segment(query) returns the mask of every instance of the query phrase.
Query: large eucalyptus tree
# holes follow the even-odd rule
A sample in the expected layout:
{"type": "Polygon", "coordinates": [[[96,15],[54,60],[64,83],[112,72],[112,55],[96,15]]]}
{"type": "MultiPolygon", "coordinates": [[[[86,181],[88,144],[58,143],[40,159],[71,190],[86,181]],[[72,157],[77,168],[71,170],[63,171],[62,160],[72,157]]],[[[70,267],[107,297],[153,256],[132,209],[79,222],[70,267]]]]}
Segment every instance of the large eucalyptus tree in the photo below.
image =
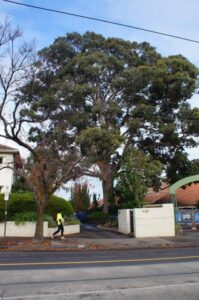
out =
{"type": "MultiPolygon", "coordinates": [[[[39,52],[39,57],[37,78],[39,85],[39,89],[31,99],[31,111],[39,110],[42,115],[50,114],[54,123],[65,122],[71,125],[67,128],[80,146],[82,154],[86,159],[89,167],[83,170],[84,174],[98,177],[102,181],[104,204],[104,212],[108,211],[108,201],[111,196],[114,177],[121,167],[121,163],[128,147],[131,143],[135,147],[151,155],[154,159],[159,160],[164,164],[165,170],[169,175],[169,179],[172,180],[172,174],[170,168],[175,160],[179,161],[180,153],[186,158],[185,147],[191,147],[195,145],[193,135],[198,133],[196,126],[190,126],[189,121],[198,122],[198,114],[191,109],[187,101],[193,94],[197,88],[198,72],[196,67],[181,55],[163,57],[156,52],[155,48],[146,43],[140,43],[127,41],[117,38],[107,38],[91,32],[83,34],[73,33],[56,39],[53,44],[39,52]]],[[[178,162],[174,171],[178,172],[178,162]]]]}

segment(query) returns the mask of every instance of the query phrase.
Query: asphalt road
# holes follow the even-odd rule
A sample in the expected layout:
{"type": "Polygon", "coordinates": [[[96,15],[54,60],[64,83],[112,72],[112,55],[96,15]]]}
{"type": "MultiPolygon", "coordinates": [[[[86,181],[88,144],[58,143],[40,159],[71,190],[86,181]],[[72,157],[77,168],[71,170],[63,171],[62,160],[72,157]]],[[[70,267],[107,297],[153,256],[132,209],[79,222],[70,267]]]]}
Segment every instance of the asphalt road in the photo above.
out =
{"type": "Polygon", "coordinates": [[[65,299],[69,300],[84,299],[127,299],[168,300],[172,299],[179,300],[199,300],[199,248],[178,249],[118,251],[94,252],[90,251],[84,252],[50,253],[52,252],[40,253],[32,253],[27,252],[19,253],[0,252],[0,299],[9,300],[24,299],[65,299]]]}
{"type": "Polygon", "coordinates": [[[64,269],[68,268],[91,267],[101,266],[105,267],[114,266],[137,265],[156,264],[160,263],[165,264],[172,262],[177,262],[192,261],[199,262],[199,248],[196,247],[192,248],[184,248],[162,249],[127,250],[119,251],[102,251],[54,252],[0,252],[0,271],[5,270],[32,269],[53,269],[57,268],[64,269]]]}

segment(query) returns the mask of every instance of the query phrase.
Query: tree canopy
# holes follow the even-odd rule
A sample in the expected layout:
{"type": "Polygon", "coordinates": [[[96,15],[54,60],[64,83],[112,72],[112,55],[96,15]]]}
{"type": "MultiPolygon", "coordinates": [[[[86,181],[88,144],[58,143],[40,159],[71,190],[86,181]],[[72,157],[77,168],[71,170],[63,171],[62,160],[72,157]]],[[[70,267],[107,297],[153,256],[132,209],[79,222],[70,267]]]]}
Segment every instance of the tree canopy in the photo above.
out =
{"type": "Polygon", "coordinates": [[[129,147],[123,159],[121,168],[117,175],[115,191],[116,205],[121,208],[127,208],[142,207],[146,201],[144,199],[147,192],[148,187],[153,187],[158,189],[160,186],[160,179],[163,167],[163,166],[158,160],[153,160],[151,156],[145,154],[140,150],[134,149],[133,147],[129,147]]]}
{"type": "Polygon", "coordinates": [[[198,69],[182,55],[163,57],[149,44],[145,42],[141,43],[127,41],[117,38],[106,38],[92,32],[86,32],[85,34],[71,33],[56,39],[53,44],[39,52],[39,61],[38,82],[42,88],[39,100],[36,88],[35,95],[31,100],[31,110],[38,114],[52,114],[53,122],[63,120],[68,123],[73,134],[89,167],[84,170],[84,174],[99,177],[102,181],[104,200],[104,210],[107,211],[108,199],[111,195],[115,175],[120,170],[123,157],[129,145],[131,145],[158,160],[164,165],[164,170],[168,176],[169,181],[174,181],[173,173],[180,171],[183,177],[183,171],[178,163],[180,153],[186,158],[185,148],[197,145],[193,137],[198,135],[198,130],[195,122],[198,122],[199,110],[191,108],[187,100],[191,98],[197,87],[198,79],[198,69]],[[172,161],[176,161],[175,166],[172,161]]]}
{"type": "MultiPolygon", "coordinates": [[[[81,151],[81,160],[84,164],[76,168],[76,173],[98,177],[102,181],[104,204],[104,213],[108,210],[109,201],[113,194],[113,180],[122,169],[122,164],[130,146],[145,153],[146,157],[150,157],[155,161],[160,161],[164,167],[164,171],[169,181],[173,181],[176,173],[182,177],[188,160],[185,148],[197,145],[194,139],[198,134],[199,108],[191,109],[188,101],[196,90],[198,82],[198,69],[182,55],[163,57],[149,44],[145,42],[141,43],[127,41],[117,38],[106,38],[90,31],[84,34],[70,33],[56,39],[53,44],[40,51],[37,58],[26,71],[23,83],[16,90],[12,98],[14,106],[12,123],[5,118],[5,102],[8,97],[9,79],[1,80],[1,86],[4,92],[1,109],[1,119],[3,123],[6,137],[27,148],[31,153],[29,164],[29,174],[35,190],[39,187],[37,197],[43,192],[43,199],[41,203],[46,204],[45,195],[51,193],[56,186],[53,180],[64,174],[62,165],[66,163],[66,170],[72,170],[79,158],[79,151],[81,151]],[[20,137],[25,124],[29,124],[28,141],[20,137]],[[56,158],[56,163],[53,162],[53,154],[56,158]]],[[[31,47],[25,49],[19,54],[30,54],[31,47]]],[[[67,178],[61,177],[63,182],[67,178]]],[[[74,176],[72,171],[70,178],[74,176]]]]}

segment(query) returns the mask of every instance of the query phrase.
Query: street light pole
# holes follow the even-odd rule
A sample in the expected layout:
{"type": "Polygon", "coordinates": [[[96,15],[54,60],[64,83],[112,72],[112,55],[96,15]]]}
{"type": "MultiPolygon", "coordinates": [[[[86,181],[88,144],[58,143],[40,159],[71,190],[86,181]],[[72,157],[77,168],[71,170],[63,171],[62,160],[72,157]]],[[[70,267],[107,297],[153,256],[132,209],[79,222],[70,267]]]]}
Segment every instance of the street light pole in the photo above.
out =
{"type": "Polygon", "coordinates": [[[5,196],[4,194],[5,206],[5,216],[4,231],[4,239],[6,239],[6,232],[7,218],[7,210],[8,206],[9,194],[9,187],[6,187],[5,196]]]}
{"type": "Polygon", "coordinates": [[[7,217],[7,201],[5,201],[5,217],[4,230],[4,239],[6,239],[6,231],[7,217]]]}

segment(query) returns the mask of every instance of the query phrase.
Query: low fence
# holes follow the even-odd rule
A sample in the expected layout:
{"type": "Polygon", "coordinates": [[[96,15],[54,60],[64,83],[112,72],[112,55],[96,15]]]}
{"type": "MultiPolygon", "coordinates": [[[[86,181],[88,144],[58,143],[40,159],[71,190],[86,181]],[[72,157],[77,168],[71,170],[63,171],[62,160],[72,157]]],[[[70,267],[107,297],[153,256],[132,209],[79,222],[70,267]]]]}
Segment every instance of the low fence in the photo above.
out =
{"type": "MultiPolygon", "coordinates": [[[[6,225],[6,236],[9,237],[34,237],[35,231],[36,222],[27,222],[23,224],[19,225],[17,225],[12,221],[8,221],[6,225]]],[[[64,234],[72,234],[79,233],[80,231],[80,225],[78,224],[74,224],[76,225],[65,225],[64,228],[64,234]]],[[[53,228],[48,228],[48,222],[43,222],[43,236],[46,237],[47,237],[51,236],[53,232],[57,230],[57,227],[53,228]]],[[[0,223],[0,237],[3,237],[4,235],[5,224],[4,223],[0,223]]]]}
{"type": "Polygon", "coordinates": [[[199,227],[199,210],[197,209],[177,209],[175,213],[176,217],[176,223],[181,225],[182,226],[186,228],[193,227],[199,227]]]}

